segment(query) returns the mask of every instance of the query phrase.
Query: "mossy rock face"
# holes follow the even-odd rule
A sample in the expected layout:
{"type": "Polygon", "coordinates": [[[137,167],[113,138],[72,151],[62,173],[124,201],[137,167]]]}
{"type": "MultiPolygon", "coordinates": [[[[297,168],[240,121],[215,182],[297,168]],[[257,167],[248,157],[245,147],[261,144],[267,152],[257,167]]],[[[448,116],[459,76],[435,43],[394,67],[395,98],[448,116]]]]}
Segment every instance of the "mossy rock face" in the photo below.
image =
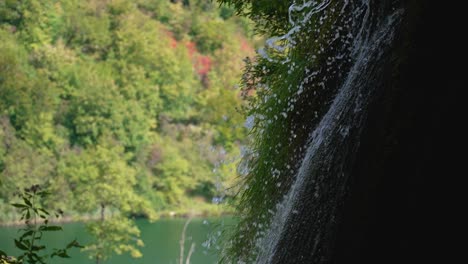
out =
{"type": "MultiPolygon", "coordinates": [[[[428,56],[428,50],[434,49],[437,45],[424,42],[428,37],[427,33],[413,34],[424,29],[424,25],[437,10],[430,4],[417,0],[405,2],[401,1],[370,1],[370,31],[376,30],[379,19],[387,16],[397,9],[404,9],[400,26],[396,31],[393,45],[365,77],[373,78],[365,84],[379,87],[373,96],[367,111],[368,115],[361,127],[363,133],[355,138],[356,142],[361,142],[361,147],[346,145],[336,146],[335,163],[330,165],[331,171],[321,171],[332,175],[340,170],[335,167],[343,167],[349,179],[339,186],[334,186],[334,182],[322,182],[328,188],[342,188],[352,194],[361,191],[369,195],[346,196],[348,192],[344,191],[339,197],[325,197],[321,200],[303,198],[303,211],[295,218],[302,221],[289,223],[289,229],[281,238],[272,263],[345,263],[347,256],[358,262],[370,261],[371,257],[364,257],[366,247],[386,252],[377,242],[383,242],[384,238],[375,237],[382,225],[391,223],[382,218],[387,212],[373,218],[377,210],[371,200],[376,199],[386,205],[387,198],[381,198],[375,190],[379,188],[389,195],[392,188],[406,192],[411,191],[407,185],[398,186],[391,178],[402,179],[387,172],[400,173],[392,167],[393,161],[398,162],[394,165],[401,170],[407,165],[402,159],[394,156],[408,148],[403,143],[397,144],[401,139],[414,139],[415,135],[404,135],[407,131],[418,127],[412,123],[414,116],[407,116],[404,111],[422,117],[429,104],[419,104],[411,105],[411,101],[420,101],[417,97],[424,93],[414,82],[413,72],[420,76],[422,72],[416,68],[428,69],[427,60],[417,61],[418,56],[428,56]],[[319,223],[315,222],[317,209],[329,210],[326,221],[319,223]],[[322,243],[317,246],[313,239],[318,232],[322,232],[322,243]],[[360,217],[364,217],[369,225],[357,224],[360,217]],[[354,253],[346,248],[348,243],[353,243],[354,253]],[[372,231],[375,243],[365,234],[372,231]],[[359,230],[353,233],[354,223],[359,230]],[[420,52],[415,46],[426,50],[420,52]],[[409,86],[408,82],[414,83],[414,87],[409,86]],[[349,152],[350,147],[357,149],[349,152]],[[379,185],[382,180],[385,186],[379,185]]],[[[310,134],[329,107],[352,64],[346,59],[327,63],[327,59],[350,47],[345,37],[334,42],[331,33],[336,33],[338,28],[345,34],[352,33],[355,27],[346,27],[346,22],[354,14],[350,14],[351,8],[338,15],[337,10],[343,10],[341,1],[333,1],[327,9],[310,20],[310,32],[295,37],[296,45],[290,48],[286,54],[272,54],[272,58],[278,60],[291,59],[291,63],[275,63],[260,57],[258,64],[247,68],[245,88],[257,87],[257,95],[248,114],[257,118],[253,132],[253,147],[255,155],[249,157],[250,171],[244,179],[246,190],[241,192],[239,209],[242,216],[228,251],[226,259],[242,260],[254,264],[258,239],[267,231],[276,205],[288,191],[300,165],[310,134]],[[310,82],[303,82],[309,72],[317,73],[310,82]],[[311,27],[322,21],[320,27],[311,27]],[[288,112],[292,105],[295,111],[288,112]]],[[[276,33],[282,30],[275,27],[280,22],[274,21],[270,33],[276,33]]],[[[402,242],[393,235],[387,232],[393,242],[402,242]]],[[[269,25],[260,23],[263,31],[267,31],[269,25]]],[[[287,23],[284,17],[278,16],[282,23],[287,23]]],[[[313,190],[314,186],[311,182],[308,189],[313,190]]],[[[399,221],[395,221],[400,228],[403,224],[399,221]]],[[[272,18],[264,15],[263,19],[272,18]]]]}
{"type": "MultiPolygon", "coordinates": [[[[258,56],[256,65],[247,67],[245,85],[246,90],[254,87],[256,96],[249,98],[252,102],[248,113],[255,123],[252,133],[254,152],[259,156],[246,158],[251,170],[245,178],[244,186],[249,186],[242,193],[239,208],[243,217],[238,228],[243,232],[233,240],[233,250],[245,254],[242,258],[247,259],[254,256],[255,244],[258,237],[269,225],[269,212],[275,211],[275,206],[289,189],[304,155],[306,142],[312,129],[317,125],[330,103],[344,77],[343,72],[348,71],[351,64],[350,49],[352,32],[351,21],[359,18],[354,18],[350,10],[352,6],[344,6],[342,2],[331,2],[327,8],[313,16],[300,26],[308,30],[291,36],[290,43],[279,43],[288,47],[285,52],[279,52],[273,48],[266,50],[271,58],[258,56]],[[337,53],[343,54],[339,59],[334,59],[337,53]]],[[[282,18],[284,23],[289,24],[287,18],[282,18]]],[[[270,34],[278,32],[275,27],[270,34]]],[[[302,21],[299,16],[296,21],[302,21]]]]}
{"type": "MultiPolygon", "coordinates": [[[[355,28],[365,13],[353,14],[354,4],[348,5],[338,1],[329,3],[327,8],[313,15],[313,8],[305,8],[304,13],[297,13],[296,24],[305,29],[295,34],[291,34],[289,40],[277,42],[286,47],[283,53],[273,48],[265,50],[269,57],[259,56],[255,65],[248,65],[245,76],[244,89],[255,89],[256,96],[250,98],[252,107],[246,111],[255,120],[252,135],[253,140],[252,147],[257,156],[244,158],[251,170],[245,178],[244,186],[249,186],[242,192],[239,208],[243,217],[239,226],[242,233],[234,239],[232,250],[244,254],[242,258],[247,259],[255,255],[254,250],[243,250],[247,248],[254,249],[257,238],[269,225],[269,212],[275,211],[275,206],[289,189],[294,179],[305,151],[305,146],[310,134],[328,108],[352,63],[351,52],[352,39],[357,33],[355,28]],[[308,19],[304,18],[311,15],[308,19]]],[[[288,35],[287,30],[278,28],[272,21],[270,35],[281,33],[288,35]]],[[[262,21],[271,17],[253,9],[250,16],[259,16],[262,21]]],[[[278,18],[284,24],[289,25],[288,17],[278,18]]],[[[263,31],[269,28],[263,24],[259,24],[263,31]]]]}

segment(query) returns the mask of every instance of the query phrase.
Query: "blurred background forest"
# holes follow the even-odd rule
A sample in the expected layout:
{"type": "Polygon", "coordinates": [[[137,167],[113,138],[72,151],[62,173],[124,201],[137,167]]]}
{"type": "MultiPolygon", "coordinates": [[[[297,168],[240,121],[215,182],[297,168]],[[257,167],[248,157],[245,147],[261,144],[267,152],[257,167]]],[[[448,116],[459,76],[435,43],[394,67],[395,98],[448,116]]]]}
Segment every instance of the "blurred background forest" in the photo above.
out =
{"type": "Polygon", "coordinates": [[[14,192],[38,183],[52,193],[44,202],[45,207],[63,209],[65,218],[74,219],[97,218],[104,209],[106,214],[129,216],[142,216],[154,219],[162,215],[174,214],[179,215],[188,214],[213,215],[229,212],[229,207],[218,208],[215,204],[230,198],[235,190],[226,191],[236,176],[235,168],[246,133],[242,112],[243,102],[238,86],[244,64],[243,58],[254,54],[254,39],[251,34],[251,23],[245,18],[235,17],[233,9],[208,0],[49,0],[1,0],[0,8],[0,222],[18,221],[20,214],[9,204],[18,199],[14,192]]]}

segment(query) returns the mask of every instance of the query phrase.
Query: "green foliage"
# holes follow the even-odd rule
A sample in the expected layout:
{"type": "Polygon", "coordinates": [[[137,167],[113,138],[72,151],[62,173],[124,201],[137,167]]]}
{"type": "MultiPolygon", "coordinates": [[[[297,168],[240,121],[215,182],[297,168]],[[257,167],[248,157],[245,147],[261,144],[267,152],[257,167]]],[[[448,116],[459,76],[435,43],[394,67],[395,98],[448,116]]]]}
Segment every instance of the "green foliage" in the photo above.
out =
{"type": "Polygon", "coordinates": [[[106,10],[105,4],[101,1],[92,0],[84,1],[70,0],[72,1],[65,1],[57,8],[60,18],[60,23],[57,24],[55,39],[61,38],[69,47],[80,48],[83,53],[90,54],[96,53],[102,55],[104,55],[99,53],[105,53],[108,48],[112,43],[112,39],[108,29],[111,27],[111,21],[110,14],[106,10]]]}
{"type": "Polygon", "coordinates": [[[246,20],[232,16],[232,8],[219,9],[211,0],[181,1],[131,0],[59,0],[43,1],[35,0],[13,1],[0,1],[0,211],[0,221],[14,221],[22,216],[7,205],[15,199],[10,190],[37,184],[46,185],[52,194],[43,200],[44,206],[63,208],[71,218],[85,216],[97,219],[104,210],[104,221],[94,224],[90,229],[96,236],[95,246],[87,248],[91,254],[102,259],[111,252],[135,253],[138,248],[130,242],[138,236],[134,226],[125,220],[137,216],[156,218],[156,210],[161,214],[174,211],[183,212],[195,207],[209,210],[213,198],[223,196],[219,188],[235,178],[234,165],[222,164],[223,159],[235,160],[246,133],[239,110],[245,105],[236,86],[241,75],[243,57],[253,54],[252,41],[248,36],[246,20]],[[113,238],[108,234],[119,228],[123,229],[113,238]],[[115,243],[116,239],[122,239],[122,244],[115,243]],[[118,227],[118,221],[126,225],[118,227]]]}
{"type": "Polygon", "coordinates": [[[103,139],[98,144],[87,149],[77,149],[64,157],[58,167],[58,172],[66,177],[72,186],[76,186],[74,190],[77,195],[73,199],[76,204],[76,208],[80,211],[87,212],[93,211],[103,205],[107,207],[113,207],[124,213],[146,211],[150,219],[154,213],[149,208],[145,208],[145,201],[135,193],[132,187],[136,184],[135,169],[128,165],[123,148],[110,140],[103,139]]]}
{"type": "Polygon", "coordinates": [[[76,186],[74,190],[75,195],[73,201],[77,210],[84,213],[91,213],[101,207],[101,221],[88,223],[88,230],[95,237],[96,241],[84,249],[89,252],[90,256],[99,260],[108,258],[112,252],[119,254],[127,251],[134,257],[140,257],[141,253],[132,245],[133,241],[139,241],[139,230],[128,217],[131,213],[142,213],[152,221],[156,218],[155,213],[148,201],[136,193],[134,187],[136,183],[136,170],[127,163],[129,155],[124,152],[124,148],[110,138],[102,137],[98,143],[85,149],[77,149],[67,155],[59,165],[59,173],[65,176],[72,186],[76,186]],[[112,210],[113,217],[105,219],[105,209],[112,210]]]}
{"type": "MultiPolygon", "coordinates": [[[[251,263],[255,262],[257,241],[269,226],[272,214],[276,209],[276,205],[286,193],[298,169],[297,163],[304,155],[303,142],[308,138],[312,127],[316,125],[330,101],[328,97],[336,91],[324,87],[336,87],[334,81],[338,80],[341,73],[338,69],[346,67],[346,62],[332,67],[328,62],[329,54],[339,47],[343,49],[341,54],[348,55],[350,41],[338,44],[338,40],[333,38],[339,30],[342,36],[347,36],[349,23],[343,23],[348,17],[337,13],[344,8],[342,1],[331,2],[326,10],[311,17],[302,27],[301,33],[292,36],[294,44],[288,46],[282,51],[264,47],[269,58],[258,55],[254,61],[247,60],[243,78],[243,91],[249,103],[245,110],[246,115],[252,120],[251,140],[249,146],[250,151],[243,157],[240,174],[244,177],[237,183],[239,192],[236,207],[240,215],[240,221],[236,228],[228,231],[232,233],[226,244],[226,253],[224,262],[229,263],[241,261],[251,263]]],[[[220,0],[237,8],[237,12],[256,19],[256,32],[261,32],[267,37],[280,36],[287,32],[291,26],[288,19],[288,8],[294,1],[262,1],[220,0]]],[[[274,45],[288,45],[288,41],[279,41],[274,45]]],[[[294,19],[301,20],[299,12],[294,19]]],[[[310,10],[304,9],[304,15],[310,10]]]]}
{"type": "MultiPolygon", "coordinates": [[[[67,244],[65,248],[61,249],[53,249],[51,254],[44,254],[46,246],[40,244],[43,237],[47,232],[61,231],[62,227],[53,225],[49,225],[50,212],[40,205],[41,199],[51,194],[43,189],[38,185],[33,185],[18,194],[19,202],[10,204],[21,212],[21,220],[24,220],[25,227],[19,230],[20,236],[14,240],[16,248],[22,252],[19,256],[15,257],[8,256],[6,253],[0,250],[0,262],[6,264],[14,264],[27,263],[31,264],[42,263],[46,263],[47,259],[56,257],[65,258],[69,258],[68,250],[72,248],[83,248],[75,239],[67,244]]],[[[64,213],[60,210],[53,212],[57,218],[64,213]]]]}
{"type": "Polygon", "coordinates": [[[33,131],[33,126],[47,125],[47,113],[52,111],[56,101],[55,90],[53,85],[43,76],[41,71],[37,71],[27,63],[28,57],[27,51],[20,45],[17,45],[17,38],[5,31],[0,29],[0,36],[2,40],[0,47],[0,91],[1,95],[0,102],[0,114],[9,116],[11,123],[20,134],[32,133],[32,136],[41,137],[37,130],[33,131]],[[46,120],[45,124],[41,123],[46,120]]]}
{"type": "Polygon", "coordinates": [[[90,234],[97,238],[95,242],[86,246],[85,250],[88,254],[96,259],[103,260],[107,259],[114,253],[120,255],[123,253],[130,253],[131,257],[138,258],[143,256],[137,247],[144,246],[143,240],[139,239],[140,233],[134,222],[125,217],[117,216],[107,220],[94,222],[87,225],[87,228],[90,234]]]}
{"type": "Polygon", "coordinates": [[[268,36],[284,33],[288,26],[288,12],[289,6],[295,1],[291,0],[269,1],[271,0],[218,0],[219,3],[233,7],[237,12],[237,13],[251,18],[256,23],[255,30],[260,33],[268,36]]]}
{"type": "Polygon", "coordinates": [[[219,30],[221,28],[225,28],[226,26],[223,20],[216,20],[202,21],[198,20],[192,27],[192,33],[197,44],[199,50],[204,53],[212,53],[218,49],[222,47],[224,41],[228,38],[227,34],[223,31],[219,30]]]}

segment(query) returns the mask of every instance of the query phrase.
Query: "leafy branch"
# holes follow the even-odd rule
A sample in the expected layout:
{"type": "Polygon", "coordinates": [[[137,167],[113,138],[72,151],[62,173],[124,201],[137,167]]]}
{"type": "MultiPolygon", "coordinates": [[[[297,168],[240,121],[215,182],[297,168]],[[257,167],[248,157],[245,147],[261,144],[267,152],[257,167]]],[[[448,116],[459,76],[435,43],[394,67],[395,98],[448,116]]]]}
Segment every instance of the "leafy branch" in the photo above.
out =
{"type": "MultiPolygon", "coordinates": [[[[21,218],[24,222],[26,227],[19,229],[20,236],[14,240],[15,245],[22,253],[17,257],[8,256],[5,252],[0,250],[0,264],[21,264],[25,263],[34,264],[45,264],[47,259],[56,257],[65,258],[70,258],[67,251],[72,248],[83,248],[76,240],[76,239],[67,244],[65,248],[61,249],[53,249],[52,254],[44,254],[44,250],[46,250],[46,246],[41,243],[44,233],[51,232],[62,231],[62,227],[54,225],[49,225],[50,212],[44,208],[40,206],[40,200],[51,194],[43,189],[38,185],[34,185],[29,188],[24,189],[24,191],[18,194],[22,202],[10,204],[21,212],[21,218]]],[[[57,218],[63,215],[63,211],[59,209],[53,213],[57,218]]]]}

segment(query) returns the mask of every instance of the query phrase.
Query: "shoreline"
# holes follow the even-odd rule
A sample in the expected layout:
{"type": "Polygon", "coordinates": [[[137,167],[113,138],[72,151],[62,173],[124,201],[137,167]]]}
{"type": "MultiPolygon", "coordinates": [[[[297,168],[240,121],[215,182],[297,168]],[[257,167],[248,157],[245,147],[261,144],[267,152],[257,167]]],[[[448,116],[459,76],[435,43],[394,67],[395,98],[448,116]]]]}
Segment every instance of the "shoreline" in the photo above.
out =
{"type": "MultiPolygon", "coordinates": [[[[229,210],[225,210],[225,211],[217,213],[202,211],[195,212],[191,211],[178,212],[172,211],[164,212],[158,215],[158,218],[154,221],[158,221],[159,219],[182,218],[197,217],[195,218],[206,217],[213,217],[232,216],[235,214],[229,210]]],[[[49,219],[49,224],[55,224],[78,223],[85,223],[90,221],[97,220],[101,217],[98,216],[85,215],[83,216],[65,216],[58,219],[49,219]]],[[[0,222],[0,227],[16,227],[25,226],[24,221],[19,220],[12,221],[0,222]]],[[[147,219],[149,218],[143,217],[135,217],[135,219],[147,219]]]]}

